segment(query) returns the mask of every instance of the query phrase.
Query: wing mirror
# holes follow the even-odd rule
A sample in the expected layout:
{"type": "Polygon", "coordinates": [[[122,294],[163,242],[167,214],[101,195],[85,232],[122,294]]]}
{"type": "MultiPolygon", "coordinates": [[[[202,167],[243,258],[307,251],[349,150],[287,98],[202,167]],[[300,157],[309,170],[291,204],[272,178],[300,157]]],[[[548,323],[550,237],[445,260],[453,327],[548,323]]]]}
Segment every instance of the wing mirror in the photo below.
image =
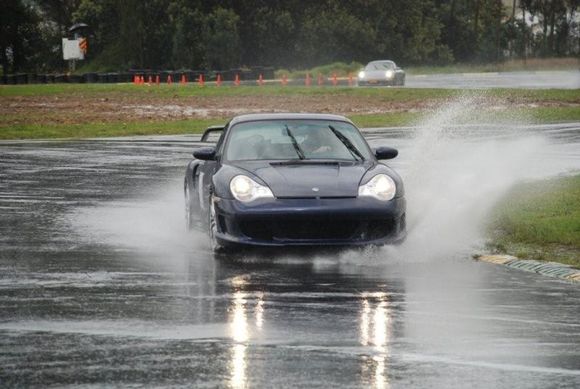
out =
{"type": "Polygon", "coordinates": [[[390,147],[379,147],[374,150],[375,152],[375,157],[379,160],[384,160],[396,158],[398,154],[398,150],[390,147]]]}
{"type": "Polygon", "coordinates": [[[193,153],[194,158],[201,160],[208,161],[215,160],[216,155],[216,151],[215,148],[211,147],[203,147],[205,148],[200,148],[195,150],[193,153]]]}

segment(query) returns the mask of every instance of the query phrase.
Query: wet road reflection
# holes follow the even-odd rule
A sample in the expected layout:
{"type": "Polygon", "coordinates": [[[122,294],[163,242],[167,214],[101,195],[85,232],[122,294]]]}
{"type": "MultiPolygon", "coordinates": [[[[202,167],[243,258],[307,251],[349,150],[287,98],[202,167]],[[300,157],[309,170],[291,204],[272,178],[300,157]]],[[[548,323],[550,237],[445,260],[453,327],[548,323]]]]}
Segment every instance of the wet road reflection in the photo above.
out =
{"type": "Polygon", "coordinates": [[[233,388],[243,388],[246,384],[246,350],[247,346],[245,343],[249,338],[249,334],[246,313],[246,302],[244,293],[240,291],[236,291],[233,296],[234,298],[232,310],[231,327],[232,338],[234,342],[232,353],[232,359],[231,368],[232,374],[231,383],[233,388]]]}
{"type": "Polygon", "coordinates": [[[388,353],[388,345],[390,333],[393,329],[389,327],[390,322],[387,295],[383,293],[380,292],[368,295],[363,293],[362,298],[362,307],[360,321],[360,341],[362,346],[372,346],[374,350],[373,357],[363,356],[363,378],[362,383],[378,389],[389,388],[388,379],[386,373],[388,353]],[[371,371],[371,379],[364,378],[371,371]]]}
{"type": "MultiPolygon", "coordinates": [[[[278,254],[270,257],[248,255],[232,260],[214,260],[207,250],[204,234],[187,234],[183,228],[182,174],[196,137],[154,138],[150,139],[64,142],[0,143],[0,387],[80,386],[115,387],[125,386],[168,387],[345,387],[356,388],[433,387],[576,387],[580,380],[580,290],[565,282],[471,261],[468,251],[454,251],[441,257],[435,247],[423,244],[416,252],[405,247],[373,251],[356,250],[337,253],[278,254]]],[[[579,166],[580,125],[544,128],[558,140],[546,150],[545,170],[529,169],[533,173],[550,174],[579,166]]],[[[403,151],[396,167],[407,175],[413,138],[400,129],[368,131],[372,145],[393,144],[403,151]]],[[[487,133],[486,138],[501,139],[506,133],[487,133]]]]}

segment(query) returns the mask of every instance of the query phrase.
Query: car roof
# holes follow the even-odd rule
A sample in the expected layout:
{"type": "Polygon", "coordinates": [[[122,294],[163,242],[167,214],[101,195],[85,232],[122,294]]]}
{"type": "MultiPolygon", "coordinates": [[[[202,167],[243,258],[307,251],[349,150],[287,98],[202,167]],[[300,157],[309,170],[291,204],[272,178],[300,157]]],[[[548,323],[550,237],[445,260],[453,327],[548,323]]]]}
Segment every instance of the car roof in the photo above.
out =
{"type": "Polygon", "coordinates": [[[392,63],[394,64],[395,62],[391,60],[374,60],[376,61],[372,61],[367,64],[368,65],[378,63],[382,63],[387,62],[392,63]]]}
{"type": "Polygon", "coordinates": [[[313,113],[261,113],[257,114],[247,114],[235,116],[230,122],[230,125],[246,122],[256,121],[273,120],[319,120],[340,121],[347,122],[352,124],[352,121],[345,117],[340,115],[313,113]]]}

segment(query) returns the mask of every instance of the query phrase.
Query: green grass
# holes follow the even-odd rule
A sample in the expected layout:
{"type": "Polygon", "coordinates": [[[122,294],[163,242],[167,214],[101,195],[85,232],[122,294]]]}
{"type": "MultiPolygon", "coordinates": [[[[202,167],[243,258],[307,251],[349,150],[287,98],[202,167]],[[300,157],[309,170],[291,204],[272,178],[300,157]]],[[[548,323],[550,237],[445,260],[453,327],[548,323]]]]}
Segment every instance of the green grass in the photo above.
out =
{"type": "MultiPolygon", "coordinates": [[[[285,96],[297,99],[306,96],[328,100],[331,107],[333,97],[341,96],[356,99],[370,99],[385,105],[385,113],[349,115],[359,127],[404,126],[417,124],[433,113],[427,109],[415,109],[427,100],[435,106],[444,105],[447,101],[472,96],[487,98],[500,109],[491,111],[483,109],[464,118],[458,118],[458,122],[488,122],[504,118],[511,122],[513,118],[526,118],[526,122],[541,123],[580,121],[580,93],[576,90],[544,90],[498,89],[478,91],[464,91],[449,89],[366,88],[330,87],[316,87],[268,85],[263,87],[247,86],[200,87],[194,84],[186,85],[137,86],[130,84],[47,84],[43,85],[22,85],[0,86],[0,103],[28,96],[73,99],[105,98],[112,101],[122,98],[129,98],[137,103],[164,104],[183,99],[185,104],[189,104],[188,98],[212,98],[213,103],[219,103],[219,97],[285,96]],[[537,103],[544,104],[536,108],[526,107],[537,103]],[[507,108],[510,104],[518,105],[518,108],[507,108]],[[388,110],[396,103],[396,110],[388,110]]],[[[208,124],[223,123],[228,118],[177,120],[167,119],[163,121],[131,119],[125,123],[114,121],[107,123],[70,124],[80,122],[71,118],[60,118],[57,111],[48,113],[19,111],[5,113],[0,120],[0,139],[69,138],[162,134],[180,134],[201,131],[208,124]],[[45,122],[60,124],[35,124],[45,122]]]]}
{"type": "Polygon", "coordinates": [[[200,87],[195,84],[189,84],[185,86],[177,84],[170,85],[150,86],[127,84],[32,84],[30,85],[0,85],[0,97],[31,96],[54,96],[63,95],[79,97],[108,97],[125,96],[169,98],[239,96],[278,96],[291,95],[328,96],[339,95],[357,97],[372,97],[387,101],[406,101],[430,99],[446,99],[459,96],[482,95],[493,97],[504,98],[510,101],[543,101],[580,102],[580,94],[578,90],[568,89],[501,89],[461,91],[456,89],[416,88],[359,88],[326,86],[318,87],[267,85],[262,87],[248,86],[233,87],[229,86],[216,87],[211,85],[200,87]]]}
{"type": "MultiPolygon", "coordinates": [[[[15,139],[71,138],[105,137],[139,135],[162,135],[200,133],[209,125],[225,123],[228,118],[151,121],[141,121],[122,123],[118,122],[102,123],[48,125],[44,124],[23,124],[0,127],[0,139],[4,140],[15,139]]],[[[535,123],[552,123],[558,121],[580,121],[580,107],[546,107],[548,108],[522,109],[499,112],[479,112],[479,120],[483,121],[492,117],[496,120],[503,116],[507,118],[516,116],[533,118],[535,123]]],[[[430,116],[430,112],[410,112],[405,111],[377,114],[370,114],[348,115],[358,127],[384,127],[407,126],[415,125],[430,116]]],[[[465,122],[473,122],[476,118],[471,117],[465,122]]],[[[16,115],[7,115],[8,119],[16,115]]]]}
{"type": "MultiPolygon", "coordinates": [[[[552,107],[520,108],[498,111],[492,111],[485,109],[475,112],[470,112],[470,114],[464,117],[456,117],[456,124],[483,123],[495,123],[504,121],[508,122],[514,122],[514,117],[516,122],[518,118],[526,118],[526,123],[531,124],[537,124],[580,121],[580,107],[573,106],[571,107],[552,107]]],[[[429,118],[433,114],[430,112],[423,111],[421,112],[392,112],[381,114],[350,115],[349,118],[355,122],[359,127],[378,127],[401,126],[408,126],[415,125],[429,118]]]]}
{"type": "Polygon", "coordinates": [[[63,95],[83,97],[122,96],[159,97],[175,98],[197,96],[203,97],[224,96],[263,96],[296,95],[330,96],[335,95],[364,96],[376,96],[385,97],[395,100],[405,100],[450,97],[460,94],[459,90],[439,89],[372,88],[333,87],[329,85],[320,87],[268,85],[262,87],[250,86],[224,86],[218,87],[209,84],[203,87],[191,83],[185,86],[177,84],[170,85],[150,86],[127,84],[42,84],[20,85],[0,85],[0,97],[21,96],[46,96],[63,95]]]}
{"type": "Polygon", "coordinates": [[[190,134],[201,133],[210,125],[225,123],[226,118],[221,119],[198,119],[167,121],[141,122],[115,123],[64,124],[62,125],[39,125],[35,124],[27,125],[17,125],[9,127],[0,128],[0,139],[6,140],[13,139],[37,139],[60,138],[77,138],[108,137],[142,135],[159,135],[190,134]]]}
{"type": "Polygon", "coordinates": [[[495,209],[493,221],[490,225],[491,247],[499,251],[523,258],[553,261],[570,264],[580,268],[580,174],[572,177],[559,178],[536,182],[522,184],[510,192],[495,209]]]}
{"type": "MultiPolygon", "coordinates": [[[[190,119],[186,120],[115,123],[64,124],[54,125],[24,124],[7,127],[0,127],[0,140],[21,139],[79,138],[126,136],[141,135],[158,135],[191,134],[202,133],[208,126],[216,124],[225,124],[228,118],[216,118],[214,119],[190,119]]],[[[395,113],[375,115],[355,115],[350,117],[359,127],[384,127],[408,125],[421,116],[417,113],[395,112],[395,113]]]]}

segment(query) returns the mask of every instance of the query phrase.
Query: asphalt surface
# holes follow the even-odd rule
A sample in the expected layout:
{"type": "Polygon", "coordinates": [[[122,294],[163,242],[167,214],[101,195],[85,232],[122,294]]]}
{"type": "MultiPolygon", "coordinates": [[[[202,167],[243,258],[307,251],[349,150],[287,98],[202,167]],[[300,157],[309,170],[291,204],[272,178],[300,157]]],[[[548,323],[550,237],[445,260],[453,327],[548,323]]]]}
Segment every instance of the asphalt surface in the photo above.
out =
{"type": "MultiPolygon", "coordinates": [[[[206,248],[205,235],[185,233],[182,209],[182,173],[198,136],[56,142],[2,142],[0,150],[0,387],[92,386],[201,387],[351,387],[355,388],[424,387],[464,388],[469,387],[580,387],[580,288],[572,283],[471,260],[468,248],[440,250],[423,247],[422,255],[387,250],[334,253],[282,252],[214,260],[206,248]]],[[[580,169],[580,123],[560,126],[528,127],[526,132],[547,134],[552,142],[543,150],[542,175],[580,169]]],[[[367,135],[372,145],[391,144],[401,149],[401,157],[393,162],[405,177],[412,170],[405,156],[415,142],[410,129],[370,130],[367,135]]],[[[486,137],[504,139],[503,129],[486,133],[486,137]]]]}
{"type": "MultiPolygon", "coordinates": [[[[580,70],[565,70],[561,71],[520,71],[508,72],[454,73],[424,74],[406,74],[405,88],[432,88],[465,89],[513,88],[538,89],[580,89],[580,70]]],[[[288,85],[305,86],[305,79],[288,80],[288,85]]],[[[342,86],[350,85],[348,77],[337,78],[337,85],[342,86]]],[[[243,80],[241,85],[257,86],[256,80],[243,80]]],[[[265,80],[265,84],[281,84],[281,79],[265,80]]],[[[328,86],[332,85],[332,77],[324,80],[324,85],[328,86]]],[[[233,81],[225,81],[224,85],[234,85],[233,81]]],[[[356,75],[353,75],[352,83],[356,84],[356,75]]],[[[386,86],[363,86],[369,88],[384,87],[386,86]]],[[[311,85],[317,85],[317,80],[313,79],[311,85]]]]}
{"type": "Polygon", "coordinates": [[[533,71],[503,72],[440,74],[418,75],[407,75],[405,87],[426,88],[456,88],[460,89],[481,88],[524,88],[547,89],[555,88],[566,89],[580,89],[580,70],[574,71],[533,71]]]}

